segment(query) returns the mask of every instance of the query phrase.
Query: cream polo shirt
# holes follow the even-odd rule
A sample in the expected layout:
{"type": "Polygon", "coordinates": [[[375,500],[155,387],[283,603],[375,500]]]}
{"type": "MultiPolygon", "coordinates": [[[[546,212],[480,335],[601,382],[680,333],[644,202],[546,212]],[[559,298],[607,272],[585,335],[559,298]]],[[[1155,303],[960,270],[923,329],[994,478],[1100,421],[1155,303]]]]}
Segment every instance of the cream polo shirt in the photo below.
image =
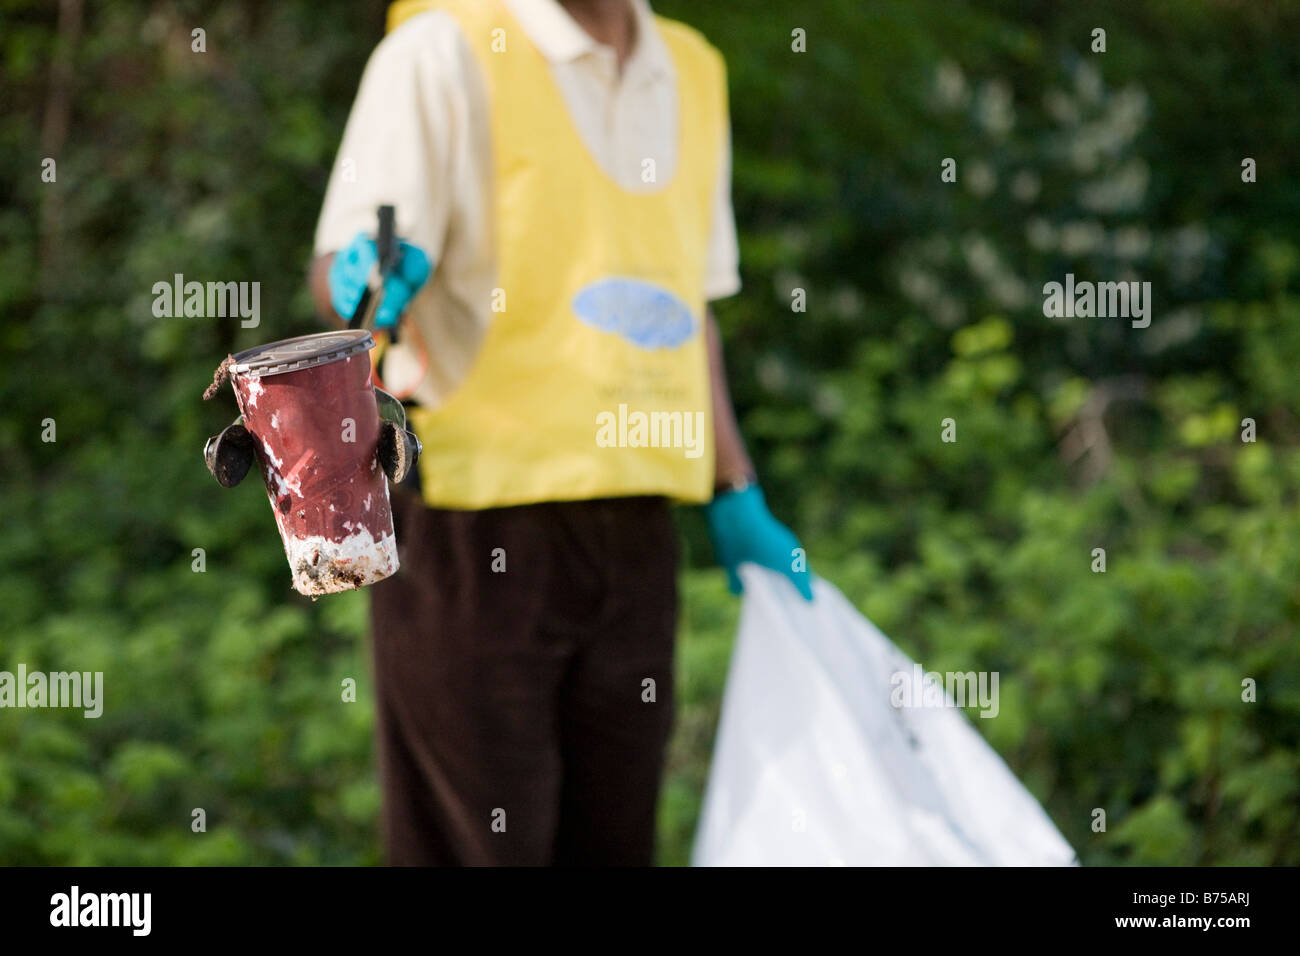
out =
{"type": "MultiPolygon", "coordinates": [[[[429,371],[413,398],[435,406],[463,379],[473,361],[492,316],[491,306],[496,268],[492,208],[493,167],[486,81],[454,17],[437,10],[413,16],[380,42],[367,64],[330,180],[315,237],[316,255],[339,251],[359,232],[374,233],[378,205],[395,205],[398,234],[423,248],[436,264],[432,278],[411,305],[408,317],[417,322],[427,344],[429,371]]],[[[504,0],[527,39],[505,36],[505,43],[532,42],[545,58],[580,136],[597,163],[628,191],[653,191],[671,180],[677,163],[678,93],[673,62],[645,0],[633,0],[637,39],[620,77],[615,50],[592,39],[556,0],[504,0]],[[654,183],[642,180],[647,159],[654,160],[654,183]]],[[[730,194],[731,158],[728,136],[719,166],[704,291],[709,300],[730,296],[740,289],[737,240],[730,194]]],[[[414,358],[399,345],[388,352],[389,380],[414,358]]]]}

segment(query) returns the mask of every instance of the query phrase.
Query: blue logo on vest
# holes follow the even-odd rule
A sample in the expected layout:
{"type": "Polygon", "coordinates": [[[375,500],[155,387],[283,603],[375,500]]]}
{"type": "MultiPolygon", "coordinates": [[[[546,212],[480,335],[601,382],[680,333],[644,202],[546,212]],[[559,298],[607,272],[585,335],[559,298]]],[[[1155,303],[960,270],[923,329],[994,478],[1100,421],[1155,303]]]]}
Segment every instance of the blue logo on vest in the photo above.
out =
{"type": "Polygon", "coordinates": [[[689,307],[670,290],[646,281],[624,277],[610,277],[598,280],[582,288],[573,299],[572,308],[579,319],[589,326],[618,335],[633,345],[643,349],[674,348],[689,340],[696,330],[696,320],[689,307]]]}

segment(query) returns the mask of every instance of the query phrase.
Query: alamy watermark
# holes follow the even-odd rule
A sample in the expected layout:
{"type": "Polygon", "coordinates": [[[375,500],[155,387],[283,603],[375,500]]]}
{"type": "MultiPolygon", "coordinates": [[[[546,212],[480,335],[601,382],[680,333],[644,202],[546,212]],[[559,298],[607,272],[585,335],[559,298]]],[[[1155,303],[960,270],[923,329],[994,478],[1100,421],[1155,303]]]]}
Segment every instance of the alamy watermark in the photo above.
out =
{"type": "Polygon", "coordinates": [[[256,328],[260,323],[260,282],[210,281],[205,284],[197,281],[185,281],[183,274],[176,273],[172,282],[160,281],[153,285],[154,300],[152,310],[153,316],[161,318],[193,317],[198,318],[227,318],[240,317],[242,328],[256,328]]]}
{"type": "Polygon", "coordinates": [[[1048,282],[1043,287],[1043,315],[1049,318],[1111,318],[1116,317],[1132,319],[1131,326],[1137,328],[1147,328],[1151,321],[1151,282],[1125,281],[1095,283],[1088,281],[1076,282],[1073,273],[1067,273],[1064,284],[1057,282],[1048,282]]]}
{"type": "Polygon", "coordinates": [[[83,709],[85,718],[92,719],[101,717],[103,710],[103,672],[28,672],[26,664],[19,664],[16,673],[0,670],[0,708],[66,708],[83,709]]]}
{"type": "Polygon", "coordinates": [[[602,411],[596,415],[596,443],[598,447],[635,448],[649,447],[658,448],[683,448],[685,457],[694,459],[702,456],[705,426],[703,412],[669,411],[629,411],[627,403],[620,403],[616,411],[602,411]]]}
{"type": "Polygon", "coordinates": [[[998,699],[999,672],[924,672],[920,664],[916,662],[910,672],[898,671],[891,675],[890,704],[896,708],[909,708],[980,707],[980,718],[995,718],[1000,710],[998,699]]]}
{"type": "Polygon", "coordinates": [[[152,894],[147,892],[115,893],[82,892],[78,885],[73,885],[68,893],[56,893],[51,896],[50,925],[54,927],[119,927],[130,928],[134,936],[149,936],[151,931],[152,894]]]}

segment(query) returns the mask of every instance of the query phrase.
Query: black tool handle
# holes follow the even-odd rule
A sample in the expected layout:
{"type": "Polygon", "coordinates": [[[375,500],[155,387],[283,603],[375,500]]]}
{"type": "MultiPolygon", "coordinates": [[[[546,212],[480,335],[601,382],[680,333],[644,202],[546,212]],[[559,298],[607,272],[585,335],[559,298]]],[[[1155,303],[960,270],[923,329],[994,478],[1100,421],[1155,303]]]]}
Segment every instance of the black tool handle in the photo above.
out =
{"type": "MultiPolygon", "coordinates": [[[[382,289],[382,284],[397,265],[400,251],[396,237],[395,220],[395,208],[391,205],[380,205],[378,209],[378,229],[376,242],[382,289]]],[[[400,320],[398,325],[394,325],[389,331],[390,343],[397,343],[400,320]]]]}
{"type": "Polygon", "coordinates": [[[378,209],[378,229],[376,241],[379,267],[381,276],[386,276],[396,265],[398,257],[398,245],[396,240],[395,221],[395,208],[391,205],[380,205],[378,209]]]}
{"type": "MultiPolygon", "coordinates": [[[[396,265],[400,251],[396,237],[395,220],[395,208],[391,205],[381,205],[377,210],[378,228],[376,239],[377,257],[381,280],[381,295],[383,281],[396,265]]],[[[368,286],[363,292],[354,311],[347,324],[349,328],[358,328],[363,323],[374,291],[368,286]]],[[[392,341],[397,341],[397,331],[394,327],[390,336],[392,341]]]]}
{"type": "Polygon", "coordinates": [[[347,322],[347,328],[352,329],[359,328],[364,320],[372,294],[372,290],[368,286],[363,291],[356,307],[352,315],[347,322]]]}

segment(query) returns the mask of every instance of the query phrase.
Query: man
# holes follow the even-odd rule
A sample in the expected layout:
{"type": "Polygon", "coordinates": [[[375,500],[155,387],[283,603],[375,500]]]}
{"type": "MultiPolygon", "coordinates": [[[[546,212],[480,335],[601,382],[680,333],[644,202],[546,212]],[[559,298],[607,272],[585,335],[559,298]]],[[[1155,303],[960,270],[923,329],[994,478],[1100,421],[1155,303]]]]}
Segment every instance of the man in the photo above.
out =
{"type": "Polygon", "coordinates": [[[378,330],[401,327],[383,370],[390,387],[407,378],[413,426],[423,443],[419,493],[393,490],[402,571],[373,589],[372,622],[386,854],[393,864],[647,864],[652,860],[655,806],[672,715],[677,543],[670,502],[707,502],[711,536],[735,592],[741,561],[782,570],[806,597],[811,595],[797,540],[769,514],[741,440],[727,392],[717,329],[706,303],[739,290],[724,67],[720,55],[688,27],[655,17],[643,0],[409,0],[390,9],[390,32],[366,67],[319,222],[311,284],[322,314],[347,317],[355,310],[377,259],[371,224],[378,204],[394,204],[401,241],[374,320],[378,330]]]}

